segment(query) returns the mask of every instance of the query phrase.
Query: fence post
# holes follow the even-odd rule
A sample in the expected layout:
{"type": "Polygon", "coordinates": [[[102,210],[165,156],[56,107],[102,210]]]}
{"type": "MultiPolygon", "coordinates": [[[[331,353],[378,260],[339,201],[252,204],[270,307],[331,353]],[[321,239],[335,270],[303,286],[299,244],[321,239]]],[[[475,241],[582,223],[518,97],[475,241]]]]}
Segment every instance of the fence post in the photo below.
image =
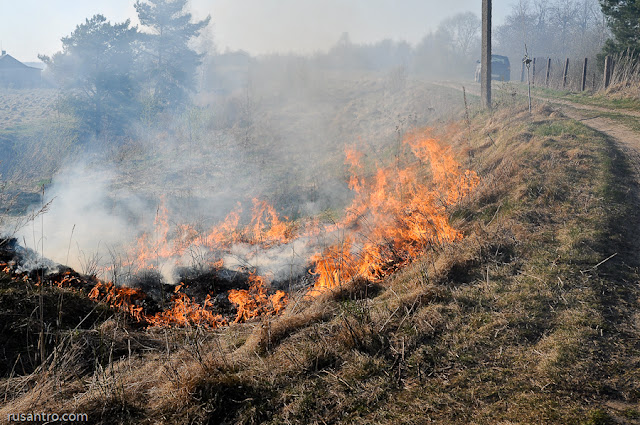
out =
{"type": "Polygon", "coordinates": [[[549,83],[551,64],[551,58],[549,57],[547,62],[546,73],[545,84],[548,88],[549,85],[549,83]]]}
{"type": "Polygon", "coordinates": [[[521,75],[520,82],[524,82],[525,68],[525,64],[523,60],[521,70],[521,75]]]}
{"type": "Polygon", "coordinates": [[[610,84],[613,84],[614,82],[615,71],[616,65],[616,61],[612,56],[611,63],[610,84]]]}
{"type": "Polygon", "coordinates": [[[609,54],[605,57],[604,78],[604,86],[605,90],[609,86],[611,78],[612,70],[612,58],[609,54]]]}
{"type": "Polygon", "coordinates": [[[582,77],[581,86],[581,91],[584,91],[586,86],[587,71],[588,59],[589,58],[585,58],[584,61],[582,77]]]}
{"type": "Polygon", "coordinates": [[[563,90],[566,86],[567,76],[568,75],[569,63],[569,58],[566,59],[564,70],[563,73],[563,90]]]}
{"type": "Polygon", "coordinates": [[[535,85],[535,81],[536,63],[536,59],[534,56],[533,60],[532,71],[532,85],[536,86],[535,85]]]}

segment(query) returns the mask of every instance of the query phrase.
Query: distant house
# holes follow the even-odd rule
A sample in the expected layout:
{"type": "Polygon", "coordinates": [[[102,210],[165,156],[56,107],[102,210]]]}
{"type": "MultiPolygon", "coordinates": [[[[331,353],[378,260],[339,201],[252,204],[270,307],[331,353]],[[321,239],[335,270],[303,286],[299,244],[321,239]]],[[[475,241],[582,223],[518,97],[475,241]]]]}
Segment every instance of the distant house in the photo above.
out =
{"type": "Polygon", "coordinates": [[[28,66],[17,60],[3,50],[0,56],[0,87],[7,88],[26,88],[37,87],[41,85],[41,69],[28,66]]]}

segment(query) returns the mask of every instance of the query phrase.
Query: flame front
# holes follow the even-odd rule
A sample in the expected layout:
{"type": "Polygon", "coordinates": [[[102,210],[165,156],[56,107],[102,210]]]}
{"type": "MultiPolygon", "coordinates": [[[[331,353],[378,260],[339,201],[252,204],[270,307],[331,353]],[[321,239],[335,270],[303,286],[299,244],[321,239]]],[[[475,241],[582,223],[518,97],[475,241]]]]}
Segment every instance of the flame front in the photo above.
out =
{"type": "Polygon", "coordinates": [[[237,306],[237,313],[235,322],[243,322],[259,316],[276,315],[286,306],[287,300],[287,296],[283,291],[279,290],[269,296],[266,289],[264,277],[252,274],[249,279],[251,286],[249,290],[230,290],[228,297],[229,301],[233,303],[237,306]]]}
{"type": "MultiPolygon", "coordinates": [[[[157,208],[153,231],[143,234],[130,251],[130,263],[126,264],[133,272],[160,268],[166,262],[180,263],[191,249],[202,249],[211,254],[207,259],[210,269],[221,270],[225,265],[224,255],[237,245],[247,245],[255,247],[251,254],[295,242],[311,247],[320,234],[334,241],[307,260],[316,279],[314,284],[307,292],[308,297],[350,282],[354,279],[379,280],[406,265],[432,247],[458,240],[463,235],[449,223],[447,210],[474,190],[480,180],[473,171],[464,170],[456,160],[451,149],[440,144],[425,131],[417,131],[406,135],[394,166],[379,167],[366,177],[365,154],[355,149],[346,149],[345,160],[351,174],[348,183],[355,196],[342,219],[330,224],[323,223],[317,218],[293,223],[286,218],[280,218],[272,205],[254,198],[251,218],[244,221],[240,204],[221,222],[202,234],[189,225],[170,226],[168,209],[162,204],[157,208]]],[[[97,281],[88,297],[128,313],[137,320],[156,326],[200,326],[215,328],[229,324],[229,320],[216,312],[213,292],[200,303],[187,296],[181,283],[162,311],[155,314],[144,313],[146,294],[140,290],[97,281]]],[[[261,316],[278,315],[285,307],[289,298],[284,291],[269,292],[266,278],[254,273],[249,276],[249,289],[230,290],[227,294],[228,300],[238,308],[234,322],[242,322],[261,316]]],[[[82,280],[66,273],[57,284],[66,287],[82,287],[82,280]]]]}
{"type": "MultiPolygon", "coordinates": [[[[181,226],[174,233],[169,230],[166,209],[160,207],[156,216],[154,238],[144,234],[137,243],[137,258],[138,268],[158,267],[159,259],[179,259],[189,247],[198,246],[213,252],[225,252],[238,243],[265,249],[321,234],[329,235],[336,241],[310,258],[316,280],[308,295],[313,296],[327,289],[347,283],[355,278],[378,280],[406,265],[432,247],[458,240],[463,235],[448,222],[447,209],[472,192],[480,180],[474,172],[462,169],[450,147],[444,146],[431,136],[429,130],[410,132],[403,140],[402,162],[409,165],[401,167],[399,158],[394,166],[379,167],[368,177],[364,176],[363,152],[350,148],[345,151],[345,161],[351,173],[348,183],[355,196],[343,219],[330,225],[313,218],[298,226],[300,230],[296,235],[292,222],[280,218],[273,207],[264,201],[253,199],[252,216],[247,225],[241,225],[242,208],[240,204],[221,222],[204,235],[199,234],[189,226],[181,226]]],[[[248,320],[263,315],[277,314],[286,305],[287,297],[282,290],[268,296],[264,276],[251,275],[249,290],[231,290],[227,297],[238,307],[235,322],[248,320]]],[[[175,315],[186,318],[182,310],[190,306],[185,297],[173,301],[175,315]]],[[[162,320],[178,323],[194,322],[186,319],[171,319],[165,314],[162,320]]],[[[217,257],[215,267],[223,267],[223,261],[217,257]]],[[[208,317],[208,322],[223,322],[216,317],[208,317]]]]}
{"type": "Polygon", "coordinates": [[[363,153],[353,150],[347,150],[346,159],[352,173],[349,184],[356,195],[339,227],[348,230],[338,242],[313,257],[317,279],[310,295],[341,285],[357,277],[373,280],[380,279],[408,263],[429,248],[461,238],[461,233],[450,225],[447,216],[447,208],[457,203],[477,186],[480,178],[470,170],[463,171],[450,149],[441,145],[426,132],[414,132],[404,138],[404,145],[409,147],[413,158],[406,167],[379,167],[372,178],[367,179],[361,176],[363,153]]]}

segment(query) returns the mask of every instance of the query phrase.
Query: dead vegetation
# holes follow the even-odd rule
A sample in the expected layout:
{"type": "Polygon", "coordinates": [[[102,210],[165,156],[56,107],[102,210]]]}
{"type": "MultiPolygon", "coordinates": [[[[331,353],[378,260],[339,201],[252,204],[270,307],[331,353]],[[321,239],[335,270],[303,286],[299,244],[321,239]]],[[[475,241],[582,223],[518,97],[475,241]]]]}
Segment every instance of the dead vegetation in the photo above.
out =
{"type": "Polygon", "coordinates": [[[4,89],[0,91],[0,130],[21,125],[30,124],[44,119],[51,118],[55,115],[56,89],[32,89],[28,90],[4,89]]]}
{"type": "MultiPolygon", "coordinates": [[[[638,423],[640,392],[640,327],[636,244],[638,195],[623,156],[608,139],[544,106],[531,115],[519,106],[476,116],[469,127],[444,130],[442,137],[450,141],[481,177],[481,184],[472,196],[450,211],[450,222],[465,233],[462,240],[433,249],[417,261],[383,281],[375,283],[359,280],[313,299],[293,294],[283,315],[212,332],[196,328],[173,330],[134,330],[120,317],[92,319],[92,326],[77,327],[72,323],[60,328],[58,344],[49,348],[47,361],[31,370],[15,368],[0,381],[5,390],[0,417],[15,411],[88,412],[91,423],[292,423],[319,424],[342,423],[533,423],[588,424],[638,423]]],[[[19,290],[5,284],[0,297],[5,303],[19,290]]]]}

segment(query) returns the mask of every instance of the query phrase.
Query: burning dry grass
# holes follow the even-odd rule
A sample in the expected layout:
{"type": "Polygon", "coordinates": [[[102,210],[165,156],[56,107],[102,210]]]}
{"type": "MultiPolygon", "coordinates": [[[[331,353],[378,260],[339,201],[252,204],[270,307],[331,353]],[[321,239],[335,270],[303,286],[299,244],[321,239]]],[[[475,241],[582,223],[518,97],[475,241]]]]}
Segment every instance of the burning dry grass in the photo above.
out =
{"type": "Polygon", "coordinates": [[[446,212],[447,222],[465,238],[452,237],[422,252],[418,260],[375,285],[361,278],[327,290],[314,299],[293,293],[282,315],[251,323],[237,323],[215,333],[198,329],[134,331],[116,321],[88,332],[100,333],[106,355],[100,363],[73,374],[70,359],[83,359],[82,350],[69,350],[33,375],[6,379],[1,383],[12,390],[0,414],[15,410],[87,411],[93,423],[137,423],[145,420],[169,423],[560,423],[633,423],[638,414],[639,386],[637,303],[636,256],[629,243],[635,231],[626,224],[636,219],[637,194],[626,189],[631,187],[624,158],[606,139],[544,107],[531,116],[522,109],[477,116],[470,128],[453,135],[450,140],[468,154],[481,180],[466,202],[456,204],[446,212]],[[126,352],[116,349],[143,335],[159,344],[145,343],[126,352]]]}
{"type": "MultiPolygon", "coordinates": [[[[254,199],[250,219],[243,222],[240,204],[225,219],[204,233],[188,225],[170,226],[167,208],[161,205],[157,211],[152,232],[144,233],[130,251],[129,260],[117,267],[132,270],[140,282],[139,288],[129,288],[103,282],[94,282],[88,297],[127,313],[136,320],[152,326],[204,326],[215,328],[228,324],[229,319],[215,312],[218,290],[204,292],[199,300],[188,297],[184,281],[170,291],[175,293],[169,300],[159,274],[163,265],[185,268],[183,262],[187,252],[199,251],[208,262],[204,265],[214,275],[225,267],[230,254],[241,249],[247,252],[242,261],[249,266],[256,257],[288,245],[302,247],[304,252],[316,252],[303,260],[310,273],[315,276],[313,287],[306,295],[311,298],[329,290],[358,281],[372,282],[377,281],[404,267],[426,252],[461,239],[463,234],[449,224],[447,212],[475,190],[479,180],[475,172],[462,169],[450,148],[445,147],[429,134],[432,130],[414,130],[405,137],[393,166],[376,164],[370,176],[366,176],[362,161],[363,154],[354,150],[347,150],[347,160],[351,173],[349,184],[355,195],[343,218],[334,223],[324,223],[316,219],[294,222],[278,215],[273,207],[265,202],[254,199]],[[147,302],[153,301],[160,306],[161,312],[154,312],[147,302]],[[330,241],[327,246],[315,242],[320,236],[330,241]]],[[[237,307],[235,322],[242,322],[258,317],[278,314],[287,303],[287,295],[281,290],[269,291],[269,281],[263,270],[253,266],[248,277],[249,289],[230,289],[225,297],[237,307]]],[[[113,266],[113,282],[121,280],[113,266]]]]}

